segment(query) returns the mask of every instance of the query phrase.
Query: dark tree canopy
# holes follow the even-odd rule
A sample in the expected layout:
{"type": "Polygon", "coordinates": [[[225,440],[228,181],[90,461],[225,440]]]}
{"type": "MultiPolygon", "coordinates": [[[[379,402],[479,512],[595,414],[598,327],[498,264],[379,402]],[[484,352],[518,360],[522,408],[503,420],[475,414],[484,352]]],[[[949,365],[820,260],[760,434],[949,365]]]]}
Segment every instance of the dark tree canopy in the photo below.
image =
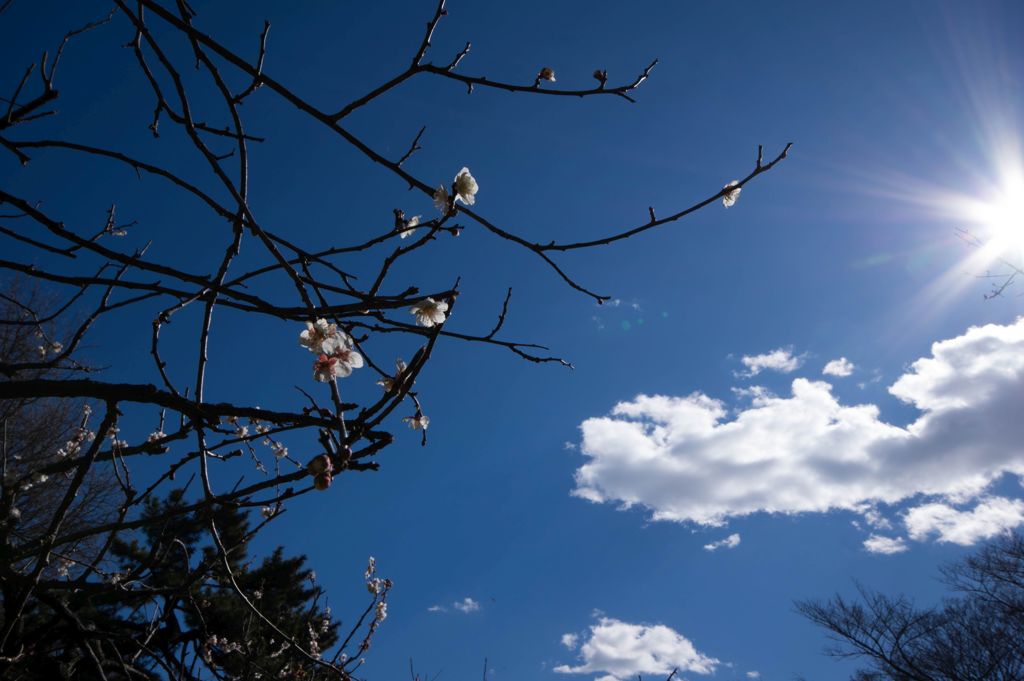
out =
{"type": "Polygon", "coordinates": [[[804,601],[797,604],[799,612],[826,630],[836,645],[827,651],[835,657],[864,659],[868,665],[853,676],[858,681],[1024,681],[1024,536],[1014,532],[993,542],[966,559],[943,570],[944,580],[955,593],[936,608],[920,608],[904,596],[888,596],[860,588],[860,600],[850,600],[837,596],[827,601],[804,601]]]}

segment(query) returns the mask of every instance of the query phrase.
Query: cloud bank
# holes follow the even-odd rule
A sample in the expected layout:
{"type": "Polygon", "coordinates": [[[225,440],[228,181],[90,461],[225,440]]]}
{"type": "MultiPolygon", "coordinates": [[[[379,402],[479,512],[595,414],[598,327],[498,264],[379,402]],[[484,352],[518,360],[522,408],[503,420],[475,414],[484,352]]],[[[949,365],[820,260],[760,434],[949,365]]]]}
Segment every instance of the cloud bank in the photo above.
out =
{"type": "MultiPolygon", "coordinates": [[[[685,396],[641,395],[615,405],[610,415],[590,418],[581,423],[581,452],[588,460],[576,470],[574,495],[594,502],[646,507],[654,519],[720,525],[732,518],[760,512],[785,513],[823,512],[838,509],[862,512],[878,504],[895,504],[925,494],[959,506],[981,497],[989,485],[1003,474],[1024,475],[1024,421],[1019,415],[1024,386],[1024,319],[1012,324],[974,327],[957,337],[933,344],[930,356],[916,360],[888,391],[921,412],[909,426],[885,423],[876,404],[843,405],[832,393],[829,383],[796,377],[788,397],[759,393],[730,419],[725,403],[698,392],[685,396]]],[[[959,511],[949,504],[927,505],[911,510],[904,520],[912,539],[937,536],[939,540],[961,543],[1022,520],[1022,507],[987,501],[971,511],[959,511]],[[965,523],[974,529],[956,529],[965,523]]],[[[750,370],[765,364],[751,361],[750,370]]]]}
{"type": "Polygon", "coordinates": [[[668,626],[662,625],[631,624],[613,618],[601,617],[590,629],[588,638],[579,648],[579,665],[561,665],[554,668],[555,672],[567,674],[605,674],[597,681],[624,680],[642,674],[666,675],[676,668],[682,673],[712,674],[720,661],[698,652],[692,642],[668,626]]]}
{"type": "Polygon", "coordinates": [[[967,546],[1006,532],[1024,523],[1024,501],[1007,499],[1002,497],[992,497],[981,500],[971,511],[961,511],[942,503],[930,503],[910,509],[905,516],[905,522],[910,538],[917,540],[925,540],[934,535],[939,542],[960,544],[967,546]]]}

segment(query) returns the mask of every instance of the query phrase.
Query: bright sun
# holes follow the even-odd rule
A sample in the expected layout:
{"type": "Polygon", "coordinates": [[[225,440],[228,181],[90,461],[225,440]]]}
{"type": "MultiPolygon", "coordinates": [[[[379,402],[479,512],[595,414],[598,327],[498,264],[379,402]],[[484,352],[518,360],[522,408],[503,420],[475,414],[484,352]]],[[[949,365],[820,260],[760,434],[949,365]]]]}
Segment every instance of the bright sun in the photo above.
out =
{"type": "Polygon", "coordinates": [[[981,248],[977,259],[989,262],[1002,259],[1018,266],[1024,262],[1024,166],[1016,164],[1003,164],[1000,180],[993,189],[977,197],[968,198],[964,196],[952,197],[953,215],[966,222],[963,226],[977,241],[981,248]]]}
{"type": "Polygon", "coordinates": [[[973,217],[978,226],[988,231],[993,251],[1010,251],[1015,255],[1024,253],[1024,179],[1017,177],[1015,182],[1007,183],[998,194],[989,201],[978,204],[975,208],[973,217]]]}

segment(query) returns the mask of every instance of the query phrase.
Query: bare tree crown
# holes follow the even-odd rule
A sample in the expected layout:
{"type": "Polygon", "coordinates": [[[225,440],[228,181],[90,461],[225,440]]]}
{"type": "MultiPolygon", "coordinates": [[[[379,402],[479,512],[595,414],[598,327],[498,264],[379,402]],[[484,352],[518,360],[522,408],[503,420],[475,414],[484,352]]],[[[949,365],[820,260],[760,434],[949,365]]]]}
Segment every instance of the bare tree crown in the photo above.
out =
{"type": "MultiPolygon", "coordinates": [[[[257,656],[251,640],[229,640],[213,626],[212,593],[226,593],[241,603],[253,628],[284,652],[258,658],[298,678],[318,673],[350,678],[386,614],[390,581],[377,576],[372,558],[365,575],[370,604],[330,654],[321,647],[333,637],[317,634],[322,611],[313,591],[307,632],[282,623],[237,557],[252,536],[284,513],[286,502],[314,490],[328,490],[337,476],[378,469],[378,455],[395,439],[389,428],[405,424],[425,443],[431,419],[416,384],[439,342],[476,343],[508,351],[529,362],[570,365],[535,342],[505,336],[512,292],[510,287],[492,325],[474,331],[454,324],[461,282],[455,270],[441,289],[395,284],[395,265],[468,230],[478,230],[536,258],[566,285],[599,303],[608,298],[575,277],[562,261],[564,253],[607,245],[669,225],[712,203],[734,204],[745,186],[786,158],[790,144],[766,160],[760,147],[749,171],[690,206],[641,210],[643,220],[583,241],[526,238],[488,212],[486,196],[497,190],[459,161],[414,175],[409,162],[428,141],[425,127],[395,155],[353,132],[346,119],[413,78],[455,81],[479,96],[488,91],[557,98],[611,97],[629,104],[652,73],[656,59],[622,82],[597,69],[592,88],[564,90],[553,65],[534,64],[522,80],[472,74],[471,44],[450,55],[434,54],[430,44],[448,12],[444,0],[435,6],[418,43],[408,46],[408,66],[381,84],[345,103],[298,90],[272,64],[271,23],[266,23],[244,54],[210,33],[186,0],[114,0],[109,8],[17,73],[4,68],[10,94],[0,102],[0,145],[6,174],[45,152],[73,162],[107,163],[161,183],[169,201],[188,200],[203,208],[203,258],[168,259],[159,245],[131,238],[145,214],[123,220],[114,204],[90,225],[64,215],[40,195],[22,195],[0,185],[0,267],[9,278],[58,292],[48,305],[7,294],[2,325],[28,339],[0,355],[0,400],[7,404],[41,399],[70,411],[67,431],[37,439],[48,451],[12,466],[15,449],[5,447],[0,530],[4,608],[0,637],[0,676],[12,678],[32,654],[65,655],[71,649],[95,678],[201,678],[205,667],[221,679],[230,653],[257,656]],[[353,153],[391,174],[400,204],[380,216],[385,228],[365,239],[340,230],[330,243],[311,243],[301,231],[258,216],[249,175],[254,147],[289,130],[252,130],[246,116],[269,100],[284,104],[353,153]],[[138,93],[152,108],[148,121],[114,121],[109,144],[34,136],[38,122],[57,114],[59,66],[74,57],[74,41],[86,32],[125,44],[147,89],[138,93]],[[291,409],[265,409],[210,386],[211,346],[227,315],[242,314],[252,328],[271,322],[292,324],[295,343],[281,352],[306,353],[309,374],[297,377],[291,409]],[[132,382],[106,381],[88,362],[87,339],[98,320],[117,317],[147,331],[148,375],[132,382]],[[90,627],[87,604],[105,598],[131,604],[131,626],[116,631],[90,627]],[[75,519],[76,497],[98,479],[110,481],[110,513],[75,519]],[[153,133],[153,158],[139,158],[118,147],[117,126],[138,124],[153,133]],[[27,510],[25,480],[38,486],[60,481],[50,503],[32,512],[36,531],[18,531],[27,510]],[[182,338],[191,360],[173,365],[166,347],[169,327],[182,338]],[[203,551],[181,538],[198,527],[209,537],[203,551]],[[57,646],[43,624],[62,621],[64,637],[57,646]],[[392,353],[397,342],[407,349],[397,360],[392,353]],[[433,206],[413,215],[408,205],[433,206]],[[372,276],[354,276],[351,263],[372,276]]],[[[0,3],[0,18],[13,2],[0,3]]]]}

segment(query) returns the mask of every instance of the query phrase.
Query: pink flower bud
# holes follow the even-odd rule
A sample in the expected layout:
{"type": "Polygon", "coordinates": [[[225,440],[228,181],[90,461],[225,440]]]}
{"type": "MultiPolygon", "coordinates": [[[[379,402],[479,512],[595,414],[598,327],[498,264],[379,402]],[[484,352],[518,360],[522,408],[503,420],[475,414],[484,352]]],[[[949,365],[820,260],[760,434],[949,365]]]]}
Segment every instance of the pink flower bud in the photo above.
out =
{"type": "Polygon", "coordinates": [[[332,475],[328,472],[323,472],[315,477],[314,483],[316,490],[323,491],[329,488],[332,482],[332,475]]]}
{"type": "Polygon", "coordinates": [[[331,460],[327,454],[321,454],[311,460],[307,465],[307,469],[311,475],[318,476],[325,473],[330,474],[333,470],[333,466],[331,460]]]}

